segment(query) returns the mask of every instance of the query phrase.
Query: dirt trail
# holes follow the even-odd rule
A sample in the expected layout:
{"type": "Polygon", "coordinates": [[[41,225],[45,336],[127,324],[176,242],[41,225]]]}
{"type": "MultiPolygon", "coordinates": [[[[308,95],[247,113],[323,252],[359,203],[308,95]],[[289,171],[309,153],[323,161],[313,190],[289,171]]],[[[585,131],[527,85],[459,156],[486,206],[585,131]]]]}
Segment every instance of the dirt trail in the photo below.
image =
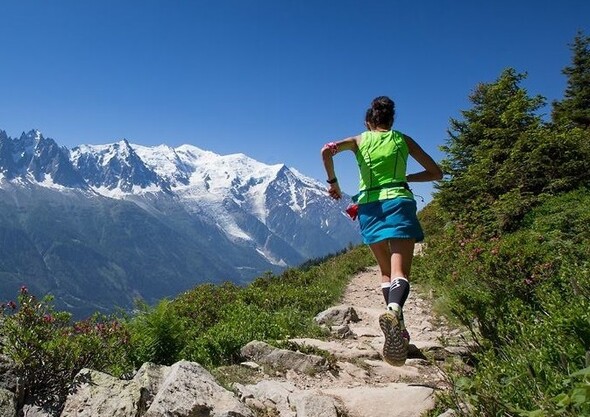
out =
{"type": "Polygon", "coordinates": [[[384,312],[385,306],[381,292],[378,267],[372,267],[354,276],[347,288],[341,304],[353,307],[361,321],[348,323],[352,334],[347,338],[324,341],[313,339],[294,339],[297,343],[310,345],[331,352],[337,359],[337,372],[310,376],[287,372],[285,378],[299,388],[329,395],[338,399],[346,408],[349,417],[369,416],[374,417],[417,417],[434,407],[435,391],[445,388],[446,384],[440,365],[447,357],[464,355],[468,349],[461,347],[461,330],[451,328],[433,314],[431,297],[422,293],[418,287],[413,287],[404,308],[405,321],[411,336],[410,355],[403,367],[393,367],[383,361],[381,355],[384,338],[378,324],[378,316],[384,312]]]}

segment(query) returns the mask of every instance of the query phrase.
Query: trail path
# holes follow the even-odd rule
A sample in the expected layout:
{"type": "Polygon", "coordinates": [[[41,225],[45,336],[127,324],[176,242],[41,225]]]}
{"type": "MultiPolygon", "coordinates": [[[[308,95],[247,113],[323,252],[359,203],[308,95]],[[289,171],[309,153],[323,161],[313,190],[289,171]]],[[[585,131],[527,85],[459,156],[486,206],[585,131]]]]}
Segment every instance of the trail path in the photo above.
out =
{"type": "Polygon", "coordinates": [[[337,359],[337,372],[308,375],[288,370],[280,379],[293,385],[299,389],[335,398],[344,408],[348,417],[420,417],[424,412],[434,408],[435,393],[448,385],[440,366],[444,361],[467,354],[467,349],[462,346],[461,329],[453,329],[433,314],[431,296],[422,293],[418,287],[413,287],[404,308],[405,321],[411,337],[409,358],[403,367],[393,367],[383,361],[381,354],[384,338],[378,323],[378,318],[385,308],[381,291],[378,267],[372,267],[353,277],[341,302],[342,306],[350,306],[355,310],[360,320],[348,324],[352,334],[347,337],[324,341],[313,339],[292,339],[297,343],[313,346],[332,353],[337,359]]]}

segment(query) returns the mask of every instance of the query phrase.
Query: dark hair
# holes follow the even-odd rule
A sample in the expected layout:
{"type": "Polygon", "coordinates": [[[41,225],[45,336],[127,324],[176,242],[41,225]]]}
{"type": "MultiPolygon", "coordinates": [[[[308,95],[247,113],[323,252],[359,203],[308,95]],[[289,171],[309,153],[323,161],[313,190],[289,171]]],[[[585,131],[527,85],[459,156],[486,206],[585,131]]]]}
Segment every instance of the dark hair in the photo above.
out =
{"type": "Polygon", "coordinates": [[[371,107],[367,111],[365,120],[375,127],[381,127],[390,128],[393,124],[395,113],[395,103],[388,96],[378,96],[371,103],[371,107]]]}

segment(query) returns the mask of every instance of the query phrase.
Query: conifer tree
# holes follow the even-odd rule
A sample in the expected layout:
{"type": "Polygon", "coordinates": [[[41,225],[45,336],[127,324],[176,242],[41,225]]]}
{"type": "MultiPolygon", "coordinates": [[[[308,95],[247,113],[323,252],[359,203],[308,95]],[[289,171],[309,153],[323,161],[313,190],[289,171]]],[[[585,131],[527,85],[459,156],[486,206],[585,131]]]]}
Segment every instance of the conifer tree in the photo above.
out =
{"type": "Polygon", "coordinates": [[[563,100],[553,102],[553,109],[552,116],[553,122],[559,125],[572,127],[577,126],[582,128],[586,128],[590,127],[590,38],[579,31],[574,40],[573,44],[570,45],[573,56],[571,65],[564,68],[563,74],[567,76],[567,84],[563,100]]]}
{"type": "Polygon", "coordinates": [[[438,185],[438,191],[435,197],[442,208],[448,212],[456,219],[476,213],[481,214],[502,195],[512,189],[512,184],[507,184],[501,174],[515,144],[526,134],[541,129],[543,122],[536,112],[546,102],[542,96],[529,97],[527,91],[519,85],[526,75],[517,73],[513,68],[507,68],[494,83],[478,85],[470,97],[473,109],[462,111],[463,120],[452,119],[447,144],[441,148],[449,155],[442,163],[444,170],[449,176],[438,185]]]}

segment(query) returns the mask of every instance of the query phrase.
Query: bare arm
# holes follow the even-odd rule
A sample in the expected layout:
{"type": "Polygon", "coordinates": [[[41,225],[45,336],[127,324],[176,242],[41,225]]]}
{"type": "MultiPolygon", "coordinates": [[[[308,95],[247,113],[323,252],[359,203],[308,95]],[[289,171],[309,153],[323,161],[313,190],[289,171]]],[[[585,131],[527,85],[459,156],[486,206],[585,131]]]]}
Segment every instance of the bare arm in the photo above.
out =
{"type": "Polygon", "coordinates": [[[420,172],[409,174],[405,177],[408,182],[421,182],[434,181],[442,179],[443,173],[441,169],[438,165],[411,137],[404,135],[404,138],[408,146],[410,155],[425,169],[420,172]]]}
{"type": "Polygon", "coordinates": [[[346,138],[337,142],[332,142],[323,146],[321,150],[321,155],[327,176],[327,180],[330,182],[328,188],[329,195],[334,199],[340,199],[342,195],[337,179],[334,166],[333,157],[336,153],[346,150],[350,150],[354,152],[358,151],[358,141],[360,140],[360,136],[346,138]]]}

